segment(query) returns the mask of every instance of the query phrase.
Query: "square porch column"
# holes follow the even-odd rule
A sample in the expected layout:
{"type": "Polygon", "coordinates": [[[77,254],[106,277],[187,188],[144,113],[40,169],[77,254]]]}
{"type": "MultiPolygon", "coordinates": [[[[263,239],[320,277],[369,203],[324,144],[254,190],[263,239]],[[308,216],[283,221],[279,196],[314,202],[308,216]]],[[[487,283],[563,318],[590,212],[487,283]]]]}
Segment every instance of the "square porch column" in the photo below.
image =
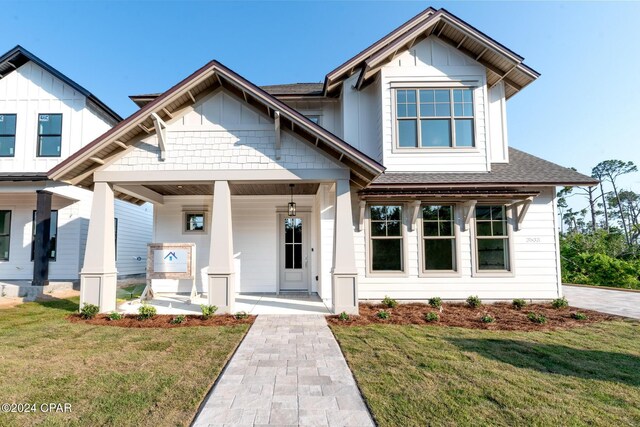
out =
{"type": "Polygon", "coordinates": [[[112,186],[105,182],[95,182],[92,203],[83,267],[81,273],[80,308],[86,303],[97,305],[101,312],[107,312],[115,310],[116,304],[117,271],[115,257],[114,212],[114,194],[112,186]]]}
{"type": "Polygon", "coordinates": [[[218,307],[217,313],[221,314],[232,313],[235,299],[234,279],[233,244],[230,189],[227,181],[215,181],[214,186],[212,211],[210,229],[210,239],[208,277],[208,300],[210,305],[214,305],[218,307]]]}
{"type": "Polygon", "coordinates": [[[32,286],[44,286],[48,285],[50,238],[52,195],[49,191],[39,190],[36,193],[35,233],[33,252],[33,275],[32,286]]]}
{"type": "Polygon", "coordinates": [[[334,240],[334,250],[332,276],[332,290],[333,312],[338,313],[345,312],[352,314],[358,314],[357,272],[355,261],[353,220],[349,180],[336,180],[336,194],[334,240]]]}

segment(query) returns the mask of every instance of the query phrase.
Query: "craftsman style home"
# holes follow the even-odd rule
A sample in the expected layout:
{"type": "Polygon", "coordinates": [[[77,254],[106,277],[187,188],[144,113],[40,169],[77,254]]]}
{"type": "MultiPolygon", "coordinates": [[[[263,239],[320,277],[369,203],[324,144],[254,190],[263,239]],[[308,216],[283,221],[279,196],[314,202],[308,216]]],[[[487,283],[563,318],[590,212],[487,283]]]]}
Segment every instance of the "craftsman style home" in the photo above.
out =
{"type": "MultiPolygon", "coordinates": [[[[88,91],[23,48],[18,46],[0,57],[0,284],[4,296],[26,296],[41,293],[45,285],[57,282],[70,283],[77,280],[83,259],[93,193],[87,189],[47,179],[47,171],[60,163],[76,151],[122,120],[118,115],[88,91]]],[[[151,239],[152,205],[141,207],[117,200],[112,221],[119,233],[112,234],[114,257],[120,276],[141,275],[145,270],[146,242],[151,239]]]]}
{"type": "MultiPolygon", "coordinates": [[[[154,204],[153,243],[194,244],[195,288],[224,312],[233,312],[236,295],[249,292],[278,293],[291,291],[316,293],[336,312],[357,312],[358,300],[391,297],[408,301],[438,296],[447,299],[462,299],[472,294],[485,299],[550,299],[561,294],[555,198],[556,185],[594,185],[591,178],[509,147],[506,117],[507,101],[539,77],[537,72],[523,63],[523,58],[447,11],[429,8],[330,72],[322,82],[258,87],[217,61],[210,62],[163,93],[131,97],[141,109],[50,170],[49,178],[94,190],[87,249],[82,272],[82,301],[99,304],[103,311],[113,309],[117,265],[113,255],[114,198],[137,204],[154,204]]],[[[190,292],[189,280],[168,279],[152,281],[154,292],[190,292]]]]}

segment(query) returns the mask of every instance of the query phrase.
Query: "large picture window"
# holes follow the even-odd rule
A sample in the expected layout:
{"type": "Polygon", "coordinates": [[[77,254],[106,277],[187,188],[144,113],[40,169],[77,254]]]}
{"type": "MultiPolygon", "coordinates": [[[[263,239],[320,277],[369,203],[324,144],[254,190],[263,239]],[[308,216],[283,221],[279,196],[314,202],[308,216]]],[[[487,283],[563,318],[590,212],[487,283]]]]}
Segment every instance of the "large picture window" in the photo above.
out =
{"type": "Polygon", "coordinates": [[[473,91],[469,88],[450,89],[396,89],[397,146],[401,148],[436,147],[475,147],[474,133],[473,91]]]}
{"type": "Polygon", "coordinates": [[[402,217],[402,206],[370,206],[370,235],[371,271],[375,272],[386,271],[403,271],[403,240],[402,217]]]}
{"type": "Polygon", "coordinates": [[[16,114],[0,114],[0,157],[13,157],[15,154],[15,146],[16,124],[16,114]]]}
{"type": "Polygon", "coordinates": [[[454,271],[457,269],[456,262],[456,242],[454,224],[454,206],[450,205],[431,205],[422,207],[423,245],[423,269],[426,271],[454,271]]]}
{"type": "MultiPolygon", "coordinates": [[[[57,254],[57,239],[58,211],[52,209],[51,213],[50,222],[49,252],[48,254],[50,260],[55,261],[57,254]]],[[[33,211],[32,218],[32,233],[31,256],[31,261],[35,260],[34,259],[35,242],[36,228],[36,211],[33,211]]]]}
{"type": "Polygon", "coordinates": [[[507,219],[505,206],[497,205],[485,205],[483,206],[476,206],[476,234],[477,268],[479,271],[486,270],[510,271],[509,248],[509,242],[507,224],[507,219]]]}
{"type": "Polygon", "coordinates": [[[62,114],[39,114],[38,121],[38,151],[37,155],[40,157],[61,157],[62,116],[62,114]]]}
{"type": "Polygon", "coordinates": [[[0,261],[9,261],[10,244],[11,222],[11,211],[7,210],[0,210],[0,261]]]}

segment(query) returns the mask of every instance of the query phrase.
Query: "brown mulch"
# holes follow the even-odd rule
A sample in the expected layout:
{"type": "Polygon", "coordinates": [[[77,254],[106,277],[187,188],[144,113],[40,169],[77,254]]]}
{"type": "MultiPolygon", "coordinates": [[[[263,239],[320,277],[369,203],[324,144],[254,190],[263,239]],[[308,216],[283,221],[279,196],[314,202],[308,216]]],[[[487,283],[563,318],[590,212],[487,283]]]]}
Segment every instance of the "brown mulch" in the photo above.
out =
{"type": "Polygon", "coordinates": [[[535,331],[571,328],[602,321],[619,319],[619,317],[594,311],[571,307],[556,309],[549,304],[529,304],[517,311],[510,303],[485,304],[477,308],[472,308],[462,303],[443,303],[441,311],[424,303],[402,303],[394,308],[388,308],[382,304],[374,304],[360,303],[359,308],[360,315],[351,317],[347,321],[340,320],[338,315],[327,316],[327,321],[332,324],[342,326],[363,326],[373,324],[415,325],[431,325],[460,327],[473,329],[535,331]],[[530,321],[527,316],[531,312],[544,315],[547,323],[541,324],[530,321]],[[440,317],[439,321],[427,322],[424,317],[427,312],[437,312],[440,317]],[[390,318],[386,319],[377,318],[377,313],[383,309],[390,313],[390,318]],[[571,317],[576,311],[588,316],[587,320],[578,320],[571,317]],[[495,319],[492,323],[485,323],[480,320],[486,313],[495,319]]]}
{"type": "Polygon", "coordinates": [[[203,319],[200,315],[185,315],[185,321],[179,324],[172,324],[170,321],[178,315],[157,315],[150,319],[142,320],[138,320],[137,315],[127,315],[119,320],[110,320],[106,314],[100,314],[92,319],[84,319],[78,314],[72,314],[66,318],[73,323],[82,323],[94,325],[101,325],[122,327],[129,328],[171,328],[182,327],[205,326],[230,326],[244,324],[252,324],[255,320],[256,316],[249,316],[243,319],[237,319],[232,315],[214,315],[207,319],[203,319]]]}

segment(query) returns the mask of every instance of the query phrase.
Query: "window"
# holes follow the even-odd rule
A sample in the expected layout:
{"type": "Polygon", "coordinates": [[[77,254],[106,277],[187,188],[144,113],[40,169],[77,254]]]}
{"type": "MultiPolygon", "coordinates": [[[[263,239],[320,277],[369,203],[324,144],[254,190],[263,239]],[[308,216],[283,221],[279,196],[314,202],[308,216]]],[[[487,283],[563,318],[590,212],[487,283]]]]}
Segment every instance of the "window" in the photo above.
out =
{"type": "Polygon", "coordinates": [[[38,151],[37,155],[40,157],[60,157],[61,153],[62,118],[62,114],[39,114],[38,121],[38,151]]]}
{"type": "Polygon", "coordinates": [[[15,153],[15,144],[16,122],[16,114],[0,114],[0,157],[13,157],[15,153]]]}
{"type": "Polygon", "coordinates": [[[315,123],[316,124],[320,124],[320,116],[318,115],[307,115],[306,117],[311,121],[315,123]]]}
{"type": "Polygon", "coordinates": [[[476,206],[476,228],[477,270],[501,270],[510,271],[509,258],[509,242],[507,226],[507,219],[505,206],[476,206]]]}
{"type": "Polygon", "coordinates": [[[10,242],[11,220],[11,211],[7,210],[0,210],[0,261],[9,261],[10,242]]]}
{"type": "Polygon", "coordinates": [[[474,136],[473,93],[471,88],[462,88],[458,89],[396,89],[397,147],[405,148],[428,147],[475,147],[474,136]]]}
{"type": "Polygon", "coordinates": [[[443,206],[422,206],[423,244],[423,269],[426,271],[454,271],[457,269],[456,264],[456,242],[454,224],[454,206],[450,205],[443,206]]]}
{"type": "Polygon", "coordinates": [[[185,225],[184,232],[205,232],[205,216],[204,212],[185,212],[185,225]]]}
{"type": "MultiPolygon", "coordinates": [[[[49,259],[55,261],[57,253],[57,227],[58,213],[55,209],[51,211],[50,226],[49,249],[49,259]]],[[[35,260],[34,259],[35,242],[36,226],[36,211],[33,211],[32,218],[32,233],[31,256],[31,261],[35,260]]]]}
{"type": "Polygon", "coordinates": [[[370,206],[370,231],[371,271],[403,271],[403,241],[402,218],[402,206],[370,206]]]}
{"type": "Polygon", "coordinates": [[[291,218],[285,218],[285,269],[302,269],[302,250],[303,246],[302,237],[302,219],[293,217],[291,218]]]}

